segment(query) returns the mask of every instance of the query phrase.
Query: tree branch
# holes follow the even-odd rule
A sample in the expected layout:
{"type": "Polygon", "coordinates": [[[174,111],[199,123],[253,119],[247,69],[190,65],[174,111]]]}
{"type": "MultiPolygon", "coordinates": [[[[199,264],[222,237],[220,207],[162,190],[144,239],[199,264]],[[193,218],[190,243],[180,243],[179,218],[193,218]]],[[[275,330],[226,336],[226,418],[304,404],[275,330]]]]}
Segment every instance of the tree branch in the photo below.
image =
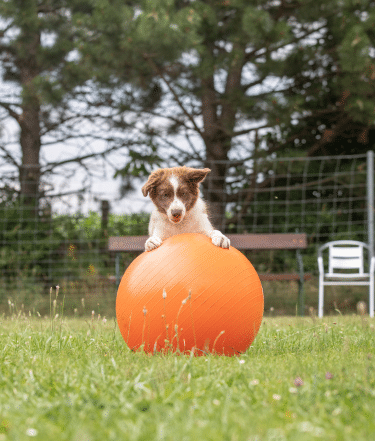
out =
{"type": "Polygon", "coordinates": [[[13,110],[11,108],[9,103],[0,102],[0,106],[4,108],[7,111],[9,115],[17,121],[17,123],[20,123],[20,115],[18,114],[13,110]]]}
{"type": "Polygon", "coordinates": [[[79,165],[84,166],[83,161],[87,159],[98,157],[104,157],[111,152],[123,148],[123,144],[119,146],[115,146],[109,149],[107,149],[101,152],[88,154],[83,156],[79,157],[72,158],[57,162],[51,162],[46,165],[41,167],[41,173],[43,174],[49,172],[58,167],[75,162],[81,164],[79,165]]]}
{"type": "Polygon", "coordinates": [[[247,90],[259,84],[263,83],[263,82],[267,77],[269,75],[265,75],[263,76],[257,80],[251,83],[245,84],[241,86],[241,88],[245,94],[247,90]]]}
{"type": "Polygon", "coordinates": [[[237,131],[233,131],[232,136],[233,138],[236,137],[246,134],[247,134],[253,131],[257,131],[260,129],[262,129],[272,127],[268,124],[265,125],[256,127],[247,129],[245,129],[237,131]]]}
{"type": "Polygon", "coordinates": [[[185,108],[174,89],[173,88],[169,80],[166,78],[161,70],[151,58],[151,56],[146,54],[143,54],[143,58],[148,62],[156,74],[158,74],[163,80],[172,94],[174,98],[182,110],[185,115],[190,121],[193,125],[195,130],[203,137],[203,133],[197,125],[194,119],[190,114],[185,108]]]}
{"type": "Polygon", "coordinates": [[[297,43],[308,36],[323,29],[328,25],[324,24],[318,28],[310,31],[305,32],[304,34],[300,36],[296,36],[289,41],[284,42],[277,46],[273,47],[270,46],[272,45],[267,46],[265,50],[264,51],[264,47],[255,49],[247,54],[245,60],[246,62],[250,61],[253,56],[254,56],[254,58],[265,55],[278,50],[288,45],[292,44],[297,43]],[[263,52],[258,53],[258,51],[262,51],[263,49],[263,52]]]}
{"type": "Polygon", "coordinates": [[[6,148],[0,145],[0,150],[4,152],[3,158],[7,158],[15,167],[19,168],[20,165],[18,164],[16,160],[6,149],[6,148]]]}

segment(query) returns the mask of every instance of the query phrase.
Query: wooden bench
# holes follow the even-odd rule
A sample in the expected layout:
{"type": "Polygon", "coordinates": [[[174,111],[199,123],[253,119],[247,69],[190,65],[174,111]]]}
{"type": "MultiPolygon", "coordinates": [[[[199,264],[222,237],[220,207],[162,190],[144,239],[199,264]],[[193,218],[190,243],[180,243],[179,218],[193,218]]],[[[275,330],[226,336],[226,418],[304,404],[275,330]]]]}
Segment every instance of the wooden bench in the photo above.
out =
{"type": "MultiPolygon", "coordinates": [[[[264,281],[283,280],[296,280],[298,283],[298,315],[304,316],[304,282],[311,279],[312,275],[304,273],[302,257],[299,250],[307,248],[307,239],[306,234],[302,233],[291,234],[228,234],[227,236],[231,242],[231,246],[243,251],[247,250],[286,249],[295,249],[298,267],[298,272],[278,274],[259,274],[260,280],[264,281]]],[[[109,237],[108,250],[112,252],[116,252],[115,269],[117,286],[119,285],[121,276],[120,271],[120,252],[143,252],[145,244],[148,236],[122,236],[120,237],[109,237]]]]}

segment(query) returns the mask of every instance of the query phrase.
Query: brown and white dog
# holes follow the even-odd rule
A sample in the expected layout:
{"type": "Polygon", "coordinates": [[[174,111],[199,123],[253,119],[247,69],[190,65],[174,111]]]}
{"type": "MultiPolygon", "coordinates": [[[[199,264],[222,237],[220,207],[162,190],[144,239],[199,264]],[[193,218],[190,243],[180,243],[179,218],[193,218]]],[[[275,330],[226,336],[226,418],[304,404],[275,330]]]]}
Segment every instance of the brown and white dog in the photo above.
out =
{"type": "Polygon", "coordinates": [[[142,188],[142,192],[145,197],[149,194],[152,201],[156,208],[151,215],[149,225],[149,238],[145,244],[145,250],[150,251],[160,246],[165,239],[174,235],[186,233],[203,233],[209,237],[214,245],[224,248],[229,248],[230,244],[230,240],[219,231],[214,229],[209,220],[206,205],[200,196],[199,185],[211,170],[207,168],[203,169],[198,169],[190,168],[184,167],[165,168],[154,171],[149,177],[147,182],[142,188]]]}

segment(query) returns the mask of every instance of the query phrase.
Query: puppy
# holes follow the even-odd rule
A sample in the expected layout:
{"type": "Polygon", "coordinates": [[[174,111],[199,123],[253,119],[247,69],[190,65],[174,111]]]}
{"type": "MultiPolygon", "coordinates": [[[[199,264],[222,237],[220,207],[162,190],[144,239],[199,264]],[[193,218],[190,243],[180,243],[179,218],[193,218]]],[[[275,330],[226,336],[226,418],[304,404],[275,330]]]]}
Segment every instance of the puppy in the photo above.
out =
{"type": "Polygon", "coordinates": [[[165,168],[154,171],[149,177],[147,182],[142,188],[142,192],[145,197],[149,194],[155,208],[151,215],[149,226],[149,238],[145,244],[145,250],[150,251],[160,246],[165,239],[174,235],[186,233],[203,233],[209,237],[214,245],[224,248],[229,248],[230,244],[230,240],[219,231],[214,229],[209,220],[207,212],[206,205],[200,196],[199,184],[204,180],[206,176],[211,170],[207,168],[203,169],[198,169],[190,168],[184,167],[165,168]]]}

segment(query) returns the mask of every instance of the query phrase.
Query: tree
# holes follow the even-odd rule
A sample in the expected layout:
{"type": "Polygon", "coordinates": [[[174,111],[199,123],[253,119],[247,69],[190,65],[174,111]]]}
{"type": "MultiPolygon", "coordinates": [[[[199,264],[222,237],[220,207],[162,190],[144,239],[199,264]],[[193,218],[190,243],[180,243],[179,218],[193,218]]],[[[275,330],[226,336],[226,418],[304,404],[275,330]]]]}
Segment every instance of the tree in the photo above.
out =
{"type": "MultiPolygon", "coordinates": [[[[64,188],[59,195],[54,189],[51,178],[54,173],[64,175],[67,185],[79,168],[86,170],[86,179],[95,174],[103,175],[104,162],[112,152],[126,150],[128,146],[141,142],[141,136],[135,127],[136,117],[130,116],[129,103],[137,100],[124,83],[116,89],[98,89],[90,64],[79,52],[81,30],[80,21],[91,17],[94,12],[92,0],[9,0],[0,2],[0,72],[3,82],[0,92],[0,125],[10,127],[16,139],[8,139],[5,135],[0,141],[0,153],[2,182],[0,188],[0,217],[2,237],[2,245],[0,249],[0,267],[11,276],[27,275],[43,279],[49,288],[51,283],[49,261],[64,245],[54,233],[51,204],[51,198],[72,193],[64,188]],[[119,90],[123,92],[121,96],[121,117],[118,108],[111,109],[111,99],[119,90]],[[44,153],[49,149],[54,150],[56,159],[47,161],[44,153]],[[97,164],[92,164],[93,159],[97,160],[97,164]]],[[[77,193],[82,193],[89,188],[89,181],[77,193]]]]}
{"type": "MultiPolygon", "coordinates": [[[[357,1],[346,0],[341,2],[330,2],[326,4],[334,13],[321,15],[325,26],[315,44],[311,48],[301,47],[295,49],[293,65],[298,66],[299,73],[293,76],[293,85],[288,93],[300,97],[300,102],[290,123],[282,127],[282,135],[271,141],[284,156],[291,151],[309,155],[333,155],[363,153],[372,148],[375,141],[375,120],[374,113],[375,87],[375,65],[373,49],[375,45],[375,2],[371,0],[357,1]],[[299,56],[298,51],[305,51],[304,57],[299,56]]],[[[296,70],[293,66],[291,73],[296,70]]]]}
{"type": "MultiPolygon", "coordinates": [[[[285,75],[291,78],[291,85],[289,90],[285,92],[285,100],[291,96],[295,97],[295,111],[288,123],[280,125],[278,131],[268,133],[266,137],[267,153],[274,152],[280,157],[297,156],[317,156],[348,155],[363,153],[373,148],[375,140],[375,122],[374,111],[375,89],[375,67],[373,47],[375,46],[375,26],[374,1],[368,0],[359,2],[347,0],[341,2],[327,2],[326,8],[330,10],[331,14],[323,13],[321,20],[325,25],[315,39],[315,43],[309,47],[301,45],[294,48],[285,75]]],[[[348,220],[351,225],[351,234],[362,240],[361,234],[365,225],[366,209],[363,199],[364,187],[358,186],[353,189],[352,172],[355,161],[343,158],[340,162],[340,174],[337,174],[337,161],[331,160],[332,170],[331,176],[315,180],[315,185],[319,187],[319,193],[310,183],[303,184],[301,178],[303,170],[292,175],[288,172],[286,162],[282,173],[282,163],[278,164],[279,176],[268,175],[264,169],[262,182],[258,184],[263,192],[255,197],[264,201],[263,210],[267,213],[271,190],[277,189],[278,198],[282,200],[287,198],[286,190],[295,189],[296,198],[301,197],[297,190],[303,190],[305,202],[310,201],[313,206],[321,203],[322,210],[319,216],[315,214],[311,215],[307,232],[314,230],[315,240],[328,240],[348,233],[348,220]],[[336,230],[318,231],[319,217],[324,218],[341,219],[341,224],[336,224],[336,230]],[[347,219],[343,213],[349,213],[347,219]]],[[[255,194],[251,186],[252,179],[248,179],[243,190],[244,196],[241,208],[232,220],[234,224],[245,216],[247,225],[255,224],[253,218],[260,218],[259,213],[254,213],[250,208],[254,201],[255,194]]],[[[363,182],[363,170],[366,170],[366,161],[362,160],[358,166],[356,178],[363,182]]],[[[321,176],[321,164],[312,161],[315,165],[315,172],[310,168],[312,175],[321,176]]],[[[284,206],[280,208],[280,220],[284,206]]],[[[292,215],[290,208],[287,215],[292,215]]]]}
{"type": "Polygon", "coordinates": [[[33,206],[39,191],[40,171],[40,154],[43,123],[41,119],[42,105],[46,103],[58,102],[62,100],[63,84],[67,85],[66,75],[74,63],[62,63],[73,48],[72,33],[67,25],[69,20],[67,13],[65,2],[39,2],[32,0],[16,1],[2,2],[0,9],[0,15],[2,19],[1,40],[0,52],[3,72],[3,82],[10,83],[9,88],[17,89],[17,93],[5,93],[0,103],[2,110],[2,117],[11,117],[19,126],[19,140],[22,152],[22,159],[20,164],[7,148],[2,147],[3,159],[18,167],[19,172],[20,192],[26,205],[33,206]]]}
{"type": "MultiPolygon", "coordinates": [[[[113,91],[100,90],[96,87],[90,64],[79,52],[80,20],[93,14],[93,2],[88,0],[10,0],[0,3],[0,58],[2,79],[4,83],[0,98],[0,118],[7,126],[11,120],[16,123],[17,137],[16,148],[4,139],[0,145],[2,165],[9,165],[18,172],[18,177],[11,173],[1,189],[9,194],[15,192],[19,181],[19,195],[25,208],[31,212],[31,218],[37,218],[40,197],[55,195],[49,177],[64,168],[66,174],[72,176],[73,171],[66,169],[70,166],[85,168],[87,177],[91,175],[90,159],[105,158],[112,152],[140,142],[132,124],[124,120],[124,106],[121,119],[117,119],[118,109],[112,110],[108,98],[113,91]],[[48,163],[42,155],[48,148],[62,153],[61,158],[48,163]],[[91,147],[95,141],[103,141],[100,147],[91,147]],[[108,121],[118,125],[111,132],[108,121]],[[69,155],[65,153],[69,148],[74,152],[69,155]]],[[[125,96],[129,103],[135,98],[129,91],[125,96]]]]}
{"type": "MultiPolygon", "coordinates": [[[[139,2],[129,28],[129,20],[124,20],[122,31],[110,47],[115,58],[133,59],[133,68],[142,73],[147,72],[147,78],[153,75],[153,82],[165,93],[160,105],[145,112],[157,118],[158,124],[153,126],[152,141],[156,152],[162,152],[166,162],[181,164],[195,160],[213,169],[205,183],[206,196],[211,203],[216,218],[223,218],[223,191],[225,168],[224,161],[242,154],[257,155],[256,148],[261,145],[262,131],[281,132],[301,104],[301,97],[293,93],[294,79],[299,73],[299,67],[306,57],[299,48],[303,47],[309,54],[313,54],[317,36],[326,28],[326,19],[337,12],[323,0],[287,1],[234,0],[220,1],[159,0],[152,2],[139,2]],[[185,147],[171,141],[171,135],[178,135],[180,140],[184,138],[185,147]]],[[[134,166],[134,158],[140,162],[149,160],[150,152],[141,147],[134,151],[131,159],[122,171],[123,175],[143,171],[134,166]]]]}

